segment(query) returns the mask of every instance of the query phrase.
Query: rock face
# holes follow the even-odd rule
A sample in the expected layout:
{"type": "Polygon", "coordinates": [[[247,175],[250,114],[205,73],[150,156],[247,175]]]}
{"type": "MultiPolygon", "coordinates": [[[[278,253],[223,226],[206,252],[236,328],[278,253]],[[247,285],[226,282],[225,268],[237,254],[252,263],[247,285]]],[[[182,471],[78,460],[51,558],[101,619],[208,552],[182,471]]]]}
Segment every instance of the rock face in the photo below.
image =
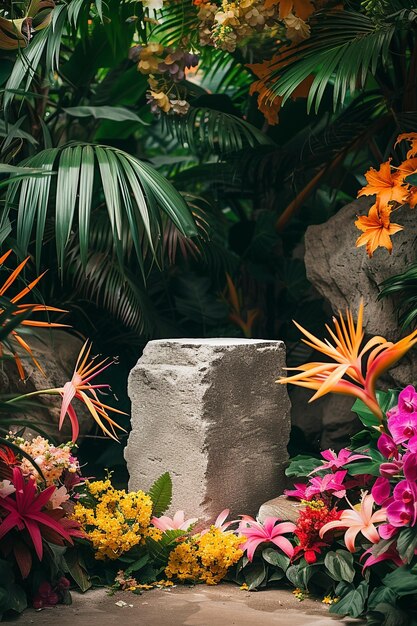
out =
{"type": "Polygon", "coordinates": [[[297,522],[301,506],[299,502],[286,497],[285,495],[281,495],[262,504],[258,512],[257,517],[262,524],[267,517],[276,517],[280,520],[288,521],[296,523],[297,522]]]}
{"type": "Polygon", "coordinates": [[[395,212],[395,221],[404,226],[404,230],[396,234],[393,239],[394,249],[391,256],[385,248],[378,248],[372,258],[368,258],[364,247],[356,248],[355,243],[360,233],[353,224],[357,214],[366,214],[372,202],[366,198],[361,198],[347,205],[324,224],[310,226],[307,230],[305,238],[305,261],[308,278],[321,295],[328,300],[334,311],[343,310],[348,306],[357,311],[362,298],[364,302],[364,329],[369,334],[381,335],[390,339],[398,337],[399,331],[395,305],[390,298],[377,301],[379,290],[378,285],[384,280],[405,270],[415,259],[416,232],[415,227],[415,213],[406,207],[395,212]]]}
{"type": "Polygon", "coordinates": [[[285,347],[281,341],[223,339],[178,339],[151,341],[147,345],[140,360],[130,374],[128,391],[132,402],[132,428],[125,454],[130,478],[129,489],[147,489],[162,472],[169,471],[173,479],[173,500],[171,511],[181,509],[206,521],[212,520],[226,507],[231,509],[232,514],[255,513],[262,502],[282,491],[290,427],[290,405],[286,388],[275,383],[285,364],[285,347]]]}
{"type": "MultiPolygon", "coordinates": [[[[56,329],[51,331],[40,329],[34,335],[27,338],[28,343],[45,372],[45,376],[36,367],[25,352],[19,350],[24,366],[27,378],[24,382],[20,380],[14,361],[5,361],[1,382],[2,393],[16,395],[25,394],[37,390],[60,387],[66,382],[71,379],[78,355],[83,343],[80,339],[62,330],[56,329]]],[[[68,418],[64,423],[62,430],[58,432],[58,427],[61,402],[57,396],[37,396],[36,402],[38,406],[27,411],[23,414],[16,414],[17,418],[27,420],[34,424],[38,424],[46,434],[58,442],[68,442],[71,438],[71,428],[68,418]]],[[[92,422],[88,412],[77,400],[77,415],[79,419],[81,436],[91,430],[92,422]]],[[[9,421],[13,425],[13,413],[9,421]]]]}
{"type": "MultiPolygon", "coordinates": [[[[353,226],[356,214],[365,214],[372,202],[365,198],[357,200],[346,206],[324,224],[309,227],[306,232],[305,243],[306,248],[305,257],[307,276],[314,286],[330,303],[334,311],[350,306],[356,312],[362,298],[364,303],[364,330],[371,335],[381,335],[390,340],[397,340],[402,332],[398,324],[396,300],[389,298],[378,301],[379,285],[383,280],[406,270],[409,265],[415,261],[416,234],[415,225],[415,213],[406,207],[395,212],[395,221],[404,226],[404,230],[396,234],[393,239],[394,247],[392,255],[382,248],[376,250],[373,257],[369,259],[364,248],[355,248],[355,242],[360,232],[353,226]]],[[[386,385],[405,386],[416,379],[416,357],[407,355],[390,373],[386,380],[386,385]]]]}

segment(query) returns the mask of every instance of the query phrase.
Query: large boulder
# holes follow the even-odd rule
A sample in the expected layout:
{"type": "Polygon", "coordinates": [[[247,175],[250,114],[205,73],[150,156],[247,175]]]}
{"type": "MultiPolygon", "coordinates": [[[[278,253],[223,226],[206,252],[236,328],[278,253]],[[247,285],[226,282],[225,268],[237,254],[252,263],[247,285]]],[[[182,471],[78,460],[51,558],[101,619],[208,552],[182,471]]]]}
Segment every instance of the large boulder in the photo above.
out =
{"type": "MultiPolygon", "coordinates": [[[[305,238],[305,260],[307,275],[311,283],[330,304],[334,311],[343,310],[349,307],[356,312],[362,299],[364,303],[364,331],[370,335],[381,335],[390,340],[397,340],[402,333],[398,323],[398,302],[390,297],[377,301],[380,290],[379,285],[386,279],[407,269],[411,263],[415,262],[416,232],[415,223],[415,213],[406,206],[395,212],[395,221],[404,226],[404,230],[396,234],[393,238],[394,249],[391,256],[385,248],[378,248],[372,258],[368,257],[364,247],[356,248],[355,243],[360,233],[354,225],[356,216],[366,214],[372,202],[367,198],[361,198],[345,206],[324,224],[310,226],[307,230],[305,238]]],[[[415,357],[407,356],[390,373],[385,384],[403,386],[416,379],[416,368],[415,357]]]]}
{"type": "Polygon", "coordinates": [[[275,383],[285,364],[285,345],[280,341],[273,341],[222,338],[218,339],[168,339],[149,342],[137,364],[130,374],[128,390],[132,405],[132,428],[125,454],[130,478],[129,489],[147,489],[159,474],[169,470],[173,480],[173,500],[171,511],[181,509],[206,521],[213,520],[224,508],[230,508],[233,515],[255,513],[262,502],[281,492],[285,485],[284,469],[288,459],[287,450],[290,427],[290,405],[286,388],[275,383]]]}

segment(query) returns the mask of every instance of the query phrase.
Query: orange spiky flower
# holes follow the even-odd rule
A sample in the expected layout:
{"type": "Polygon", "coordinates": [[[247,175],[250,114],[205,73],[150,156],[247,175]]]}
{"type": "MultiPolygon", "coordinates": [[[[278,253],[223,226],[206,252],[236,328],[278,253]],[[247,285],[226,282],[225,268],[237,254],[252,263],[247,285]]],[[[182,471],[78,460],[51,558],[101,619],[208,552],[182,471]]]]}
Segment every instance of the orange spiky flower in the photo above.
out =
{"type": "MultiPolygon", "coordinates": [[[[35,312],[66,312],[61,309],[45,305],[35,304],[23,304],[19,302],[30,292],[31,292],[44,275],[44,272],[13,297],[6,296],[11,305],[15,305],[15,309],[11,315],[25,314],[29,315],[35,312]]],[[[21,273],[26,265],[30,257],[28,257],[12,271],[7,279],[0,288],[0,297],[4,298],[6,293],[21,273]]],[[[29,356],[40,371],[44,374],[44,371],[36,358],[27,342],[21,336],[18,330],[14,329],[9,334],[29,356]]],[[[57,323],[47,322],[25,318],[21,321],[19,326],[56,328],[54,327],[65,327],[66,325],[57,323]]],[[[24,380],[25,374],[21,359],[17,352],[10,347],[21,379],[24,380]]],[[[10,250],[0,257],[0,266],[2,266],[13,250],[10,250]]],[[[0,343],[0,357],[4,355],[4,343],[0,343]]],[[[0,315],[6,310],[0,307],[0,315]]],[[[7,323],[7,319],[3,324],[7,323]]]]}
{"type": "Polygon", "coordinates": [[[376,336],[367,341],[362,347],[364,337],[363,324],[363,302],[360,303],[358,319],[355,325],[352,313],[348,308],[346,312],[346,321],[339,310],[339,318],[333,318],[334,330],[325,325],[334,344],[327,339],[323,341],[317,338],[294,321],[296,325],[307,338],[302,340],[306,344],[315,350],[328,356],[333,361],[323,362],[312,362],[287,370],[298,370],[298,373],[288,377],[283,377],[276,382],[283,384],[290,383],[317,391],[310,400],[310,402],[331,392],[350,395],[361,399],[378,419],[382,421],[383,416],[376,397],[376,381],[380,376],[405,355],[407,351],[417,343],[417,329],[396,343],[390,342],[380,336],[376,336]]]}
{"type": "Polygon", "coordinates": [[[240,327],[246,338],[251,338],[253,325],[255,321],[259,316],[261,312],[259,308],[252,309],[248,309],[245,316],[242,310],[242,307],[238,292],[232,279],[228,273],[226,273],[228,291],[228,295],[227,299],[230,309],[229,317],[230,321],[240,327]]]}

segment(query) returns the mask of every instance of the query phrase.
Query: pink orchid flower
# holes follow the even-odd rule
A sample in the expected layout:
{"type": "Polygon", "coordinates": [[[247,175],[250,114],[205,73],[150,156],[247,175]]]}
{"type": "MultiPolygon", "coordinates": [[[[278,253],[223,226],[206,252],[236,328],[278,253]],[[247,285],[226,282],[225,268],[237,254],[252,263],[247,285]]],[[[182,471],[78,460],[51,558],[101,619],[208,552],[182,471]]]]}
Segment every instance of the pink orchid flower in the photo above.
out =
{"type": "Polygon", "coordinates": [[[307,486],[306,484],[302,483],[294,483],[295,490],[284,490],[284,495],[288,497],[291,497],[296,498],[300,500],[307,500],[306,492],[307,486]]]}
{"type": "Polygon", "coordinates": [[[342,471],[338,471],[334,473],[328,474],[322,477],[315,477],[311,478],[308,485],[305,493],[308,500],[313,496],[325,492],[332,492],[336,497],[341,498],[345,496],[346,492],[346,488],[342,483],[347,473],[347,469],[342,471]]]}
{"type": "Polygon", "coordinates": [[[360,532],[372,543],[378,543],[380,539],[375,523],[386,521],[386,511],[382,509],[373,513],[374,500],[372,495],[365,495],[362,499],[360,505],[351,509],[343,511],[339,520],[329,522],[322,527],[319,533],[321,538],[331,529],[342,528],[347,528],[344,539],[346,546],[350,552],[355,552],[355,539],[360,532]]]}
{"type": "Polygon", "coordinates": [[[388,427],[396,444],[400,444],[405,442],[416,435],[417,435],[417,413],[401,413],[388,418],[388,427]]]}
{"type": "Polygon", "coordinates": [[[368,459],[369,457],[365,455],[361,454],[354,454],[349,450],[344,448],[337,454],[333,450],[329,449],[321,452],[321,456],[328,462],[325,462],[320,466],[314,469],[309,475],[325,469],[329,469],[333,470],[338,469],[343,466],[356,460],[363,459],[368,459]]]}
{"type": "Polygon", "coordinates": [[[391,491],[391,486],[390,482],[387,478],[383,477],[379,477],[375,482],[372,488],[371,492],[375,502],[377,505],[381,505],[390,497],[391,491]]]}
{"type": "Polygon", "coordinates": [[[239,533],[247,538],[245,542],[240,546],[242,550],[246,551],[247,558],[252,561],[257,547],[263,543],[272,543],[282,550],[290,559],[293,555],[294,549],[289,540],[281,535],[289,533],[293,533],[296,528],[296,524],[289,522],[276,523],[280,521],[275,517],[267,517],[263,524],[248,516],[244,516],[239,527],[239,533]]]}
{"type": "Polygon", "coordinates": [[[188,531],[192,525],[198,521],[198,518],[185,519],[185,515],[184,511],[177,511],[174,515],[172,519],[167,516],[155,517],[152,518],[151,522],[154,526],[162,531],[173,530],[181,530],[188,531]]]}
{"type": "Polygon", "coordinates": [[[392,438],[388,434],[382,433],[377,442],[377,446],[380,453],[387,459],[392,459],[390,458],[398,459],[398,451],[397,446],[392,438]]]}

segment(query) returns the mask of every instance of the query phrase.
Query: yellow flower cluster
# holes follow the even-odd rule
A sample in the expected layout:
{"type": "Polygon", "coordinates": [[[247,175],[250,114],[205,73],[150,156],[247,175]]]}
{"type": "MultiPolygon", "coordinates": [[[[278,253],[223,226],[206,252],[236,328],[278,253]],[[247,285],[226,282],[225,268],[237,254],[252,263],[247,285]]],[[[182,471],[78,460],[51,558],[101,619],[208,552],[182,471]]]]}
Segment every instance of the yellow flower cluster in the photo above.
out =
{"type": "Polygon", "coordinates": [[[168,579],[175,578],[181,581],[203,582],[209,585],[214,585],[224,578],[229,568],[236,563],[242,557],[243,552],[239,547],[245,539],[230,532],[224,532],[219,528],[212,526],[208,532],[203,535],[194,535],[191,539],[180,544],[171,552],[165,572],[168,579]]]}
{"type": "Polygon", "coordinates": [[[152,512],[152,499],[142,491],[128,493],[124,490],[117,490],[112,487],[110,480],[103,481],[87,482],[88,493],[95,499],[95,507],[86,506],[80,502],[76,504],[74,511],[73,518],[80,523],[96,552],[95,556],[97,560],[116,559],[136,545],[144,542],[144,538],[154,532],[149,528],[152,512]]]}

